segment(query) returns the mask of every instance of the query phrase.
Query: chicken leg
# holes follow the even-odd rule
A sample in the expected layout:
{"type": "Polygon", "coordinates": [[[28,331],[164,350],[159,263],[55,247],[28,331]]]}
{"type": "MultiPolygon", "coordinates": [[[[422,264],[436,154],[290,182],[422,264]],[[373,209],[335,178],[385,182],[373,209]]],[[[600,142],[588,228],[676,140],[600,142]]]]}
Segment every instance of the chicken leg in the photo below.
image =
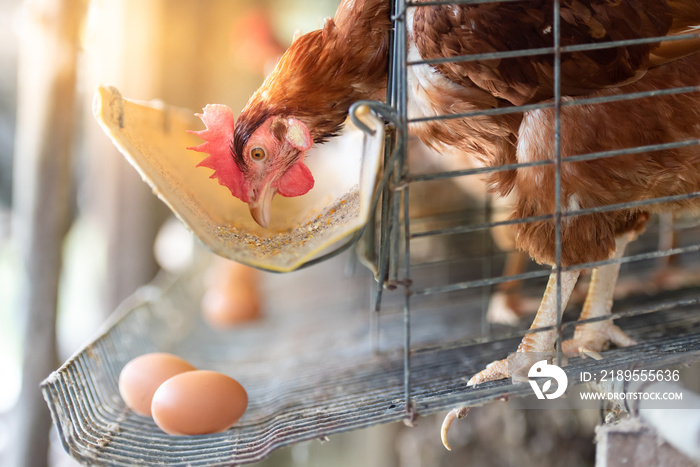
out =
{"type": "MultiPolygon", "coordinates": [[[[557,280],[557,273],[552,271],[541,303],[530,329],[553,326],[557,323],[557,296],[556,292],[557,280]]],[[[543,353],[552,351],[558,334],[555,328],[551,330],[525,335],[518,348],[516,353],[543,353]]],[[[516,374],[520,368],[508,368],[508,358],[490,364],[482,371],[471,378],[467,384],[470,386],[488,381],[500,379],[516,374]]],[[[581,271],[563,271],[561,275],[561,310],[565,308],[581,271]]]]}
{"type": "MultiPolygon", "coordinates": [[[[610,320],[594,322],[581,324],[576,327],[573,338],[562,343],[562,350],[568,355],[585,354],[599,359],[598,352],[606,349],[610,342],[623,348],[637,343],[628,336],[610,320]]],[[[614,263],[602,266],[593,270],[588,291],[579,320],[583,320],[611,315],[614,290],[618,277],[621,263],[614,263]]],[[[628,233],[616,238],[616,251],[612,258],[617,259],[622,257],[627,244],[637,236],[633,233],[628,233]]]]}
{"type": "MultiPolygon", "coordinates": [[[[601,350],[611,342],[619,346],[628,346],[637,343],[610,321],[587,323],[577,326],[574,337],[562,344],[563,351],[569,354],[583,352],[592,355],[601,350]]],[[[510,368],[508,359],[493,362],[469,380],[468,386],[512,376],[517,377],[519,370],[529,367],[527,352],[543,353],[552,351],[558,331],[554,330],[525,335],[516,352],[525,354],[523,360],[511,359],[511,363],[517,362],[517,368],[510,368]]],[[[620,268],[620,262],[594,269],[585,303],[579,320],[611,314],[613,294],[620,268]]],[[[557,300],[556,293],[557,275],[554,271],[550,276],[542,301],[530,329],[556,325],[557,319],[557,300]]],[[[580,271],[564,271],[561,280],[561,310],[565,308],[579,276],[580,271]]],[[[450,450],[447,440],[447,433],[452,422],[457,418],[462,418],[467,413],[468,408],[457,408],[450,412],[444,420],[441,432],[443,443],[450,450]]],[[[627,244],[637,236],[633,233],[628,233],[616,239],[616,250],[612,258],[621,258],[627,244]]]]}
{"type": "MultiPolygon", "coordinates": [[[[605,349],[611,342],[619,346],[627,346],[637,344],[610,320],[588,323],[577,326],[573,339],[564,342],[562,349],[566,354],[576,354],[582,352],[594,356],[600,351],[605,349]]],[[[619,262],[594,269],[589,289],[580,318],[581,320],[605,316],[611,313],[614,290],[620,268],[619,262]]],[[[550,276],[546,290],[536,316],[530,329],[556,325],[556,273],[553,272],[550,276]]],[[[550,330],[525,336],[517,349],[517,353],[534,352],[543,353],[552,351],[556,338],[557,330],[550,330]]],[[[496,361],[488,365],[486,369],[469,379],[468,385],[472,385],[516,375],[521,366],[526,367],[527,358],[516,368],[508,368],[508,360],[496,361]]],[[[561,277],[561,309],[565,308],[578,278],[580,271],[564,271],[561,277]]],[[[612,258],[621,258],[628,243],[636,237],[636,233],[628,233],[616,238],[616,250],[612,258]]]]}

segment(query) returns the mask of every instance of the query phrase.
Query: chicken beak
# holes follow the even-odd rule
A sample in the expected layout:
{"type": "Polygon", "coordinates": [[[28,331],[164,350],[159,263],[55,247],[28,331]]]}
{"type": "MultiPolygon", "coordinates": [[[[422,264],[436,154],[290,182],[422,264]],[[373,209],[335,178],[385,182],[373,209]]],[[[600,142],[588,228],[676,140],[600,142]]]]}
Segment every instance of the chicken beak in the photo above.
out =
{"type": "Polygon", "coordinates": [[[276,195],[277,188],[271,188],[271,182],[267,182],[263,187],[248,203],[251,215],[258,224],[264,228],[268,228],[270,220],[272,198],[276,195]]]}

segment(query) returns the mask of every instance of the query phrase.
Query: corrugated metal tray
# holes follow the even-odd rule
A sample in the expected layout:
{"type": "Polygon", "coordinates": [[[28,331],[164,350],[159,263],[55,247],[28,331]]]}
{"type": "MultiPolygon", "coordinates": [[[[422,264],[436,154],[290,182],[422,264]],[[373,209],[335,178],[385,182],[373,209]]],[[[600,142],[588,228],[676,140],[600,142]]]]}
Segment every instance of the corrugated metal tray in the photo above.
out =
{"type": "MultiPolygon", "coordinates": [[[[405,419],[403,348],[403,316],[396,305],[401,297],[388,297],[382,312],[379,351],[373,353],[369,340],[369,304],[372,276],[362,269],[349,276],[344,270],[347,254],[303,271],[285,275],[268,275],[265,282],[266,320],[234,331],[216,331],[207,327],[199,316],[199,299],[203,291],[202,274],[196,273],[181,277],[163,276],[134,295],[115,313],[98,336],[47,378],[42,388],[65,449],[78,460],[89,465],[225,465],[249,463],[263,459],[276,448],[345,431],[405,419]],[[127,410],[117,391],[118,374],[125,363],[136,356],[151,351],[167,351],[181,355],[196,366],[223,372],[239,379],[249,392],[250,406],[238,424],[224,433],[203,436],[175,437],[162,433],[152,420],[127,410]]],[[[467,379],[491,360],[504,357],[517,346],[518,337],[480,338],[481,300],[478,295],[472,300],[461,297],[437,307],[434,303],[416,301],[411,318],[411,397],[418,416],[438,412],[462,404],[479,405],[507,395],[518,395],[529,391],[529,385],[513,385],[508,381],[488,383],[476,389],[466,388],[467,379]]],[[[700,358],[700,313],[687,312],[698,308],[697,289],[671,295],[616,302],[617,311],[662,308],[670,300],[674,304],[663,311],[619,321],[620,325],[643,344],[630,349],[606,351],[603,366],[612,367],[632,361],[648,362],[649,368],[690,362],[700,358]]],[[[577,359],[566,370],[574,383],[580,370],[602,363],[577,359]]]]}

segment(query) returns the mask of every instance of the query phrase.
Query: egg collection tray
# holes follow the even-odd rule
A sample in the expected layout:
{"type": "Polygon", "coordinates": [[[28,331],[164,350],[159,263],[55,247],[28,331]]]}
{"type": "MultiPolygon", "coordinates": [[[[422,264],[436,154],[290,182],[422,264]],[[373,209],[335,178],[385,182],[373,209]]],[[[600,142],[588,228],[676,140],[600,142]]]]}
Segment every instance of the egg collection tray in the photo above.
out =
{"type": "MultiPolygon", "coordinates": [[[[351,275],[346,270],[350,255],[343,255],[311,268],[286,275],[267,275],[263,284],[266,317],[257,323],[229,331],[211,329],[200,317],[199,300],[204,290],[201,272],[178,277],[160,276],[152,285],[142,288],[117,310],[94,340],[84,347],[47,378],[41,387],[66,450],[79,461],[91,465],[221,465],[244,464],[262,460],[275,449],[306,440],[321,439],[337,433],[444,411],[462,404],[479,405],[508,395],[515,396],[530,392],[530,385],[499,381],[472,388],[465,386],[468,378],[492,360],[504,357],[518,345],[518,332],[481,338],[481,294],[461,295],[438,305],[428,297],[415,300],[411,314],[410,393],[410,414],[405,400],[404,341],[404,319],[399,292],[386,297],[378,322],[378,345],[371,346],[369,308],[374,278],[360,267],[351,275]],[[247,411],[234,427],[222,433],[194,436],[171,436],[161,432],[152,420],[129,411],[119,395],[117,383],[120,369],[135,356],[154,351],[173,352],[197,367],[222,372],[239,380],[248,391],[250,403],[247,411]],[[313,295],[302,284],[313,284],[313,295]]],[[[565,372],[574,383],[582,369],[622,366],[630,361],[645,362],[650,369],[700,360],[700,313],[688,312],[698,307],[697,289],[690,288],[651,297],[634,297],[616,302],[616,309],[623,314],[632,310],[663,310],[663,313],[646,313],[616,321],[641,344],[633,348],[608,350],[603,361],[572,359],[565,372]]]]}

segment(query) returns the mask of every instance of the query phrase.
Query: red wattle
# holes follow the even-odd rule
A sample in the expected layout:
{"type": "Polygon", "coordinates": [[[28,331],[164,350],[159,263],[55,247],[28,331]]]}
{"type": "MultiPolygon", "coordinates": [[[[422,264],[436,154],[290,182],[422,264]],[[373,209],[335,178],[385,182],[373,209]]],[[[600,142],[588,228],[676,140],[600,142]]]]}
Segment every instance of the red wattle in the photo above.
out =
{"type": "Polygon", "coordinates": [[[301,161],[293,165],[280,179],[278,183],[278,194],[287,197],[293,197],[303,195],[313,188],[314,184],[314,179],[309,168],[301,161]]]}

